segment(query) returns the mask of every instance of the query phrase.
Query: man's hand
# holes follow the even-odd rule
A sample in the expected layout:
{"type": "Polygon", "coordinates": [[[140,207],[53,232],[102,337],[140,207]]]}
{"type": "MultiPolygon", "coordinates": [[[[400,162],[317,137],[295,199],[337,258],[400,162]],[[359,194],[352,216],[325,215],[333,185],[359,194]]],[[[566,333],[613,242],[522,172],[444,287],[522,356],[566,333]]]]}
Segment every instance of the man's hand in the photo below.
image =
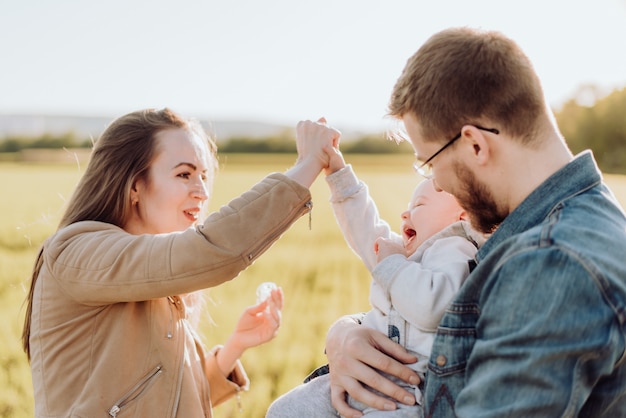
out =
{"type": "Polygon", "coordinates": [[[367,385],[407,405],[412,405],[416,402],[414,395],[381,375],[378,371],[383,371],[416,386],[420,381],[417,373],[405,365],[417,361],[416,357],[407,353],[403,347],[390,340],[386,335],[368,327],[357,324],[347,316],[336,322],[328,332],[326,343],[326,351],[330,367],[330,380],[332,404],[341,416],[350,417],[359,417],[363,415],[360,411],[351,408],[346,401],[347,393],[353,398],[379,410],[396,410],[396,403],[375,394],[363,386],[367,385]]]}

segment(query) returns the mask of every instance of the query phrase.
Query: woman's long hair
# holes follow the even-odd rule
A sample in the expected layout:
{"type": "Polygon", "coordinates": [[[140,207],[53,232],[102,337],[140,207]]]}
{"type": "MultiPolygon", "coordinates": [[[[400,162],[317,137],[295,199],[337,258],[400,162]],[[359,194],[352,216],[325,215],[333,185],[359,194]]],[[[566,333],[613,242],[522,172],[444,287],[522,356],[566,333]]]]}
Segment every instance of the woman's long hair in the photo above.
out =
{"type": "MultiPolygon", "coordinates": [[[[99,221],[115,225],[121,228],[125,225],[131,213],[131,189],[138,180],[148,180],[149,169],[156,153],[155,135],[163,130],[180,128],[188,130],[206,140],[209,148],[209,166],[214,171],[207,174],[212,177],[217,166],[215,142],[206,134],[198,122],[184,118],[169,109],[165,108],[161,110],[149,109],[133,112],[119,118],[111,123],[96,142],[92,151],[91,157],[85,172],[78,184],[59,223],[58,229],[82,221],[99,221]]],[[[29,293],[27,299],[27,308],[22,336],[23,348],[30,360],[30,347],[29,343],[34,289],[43,261],[43,245],[34,264],[29,293]]]]}

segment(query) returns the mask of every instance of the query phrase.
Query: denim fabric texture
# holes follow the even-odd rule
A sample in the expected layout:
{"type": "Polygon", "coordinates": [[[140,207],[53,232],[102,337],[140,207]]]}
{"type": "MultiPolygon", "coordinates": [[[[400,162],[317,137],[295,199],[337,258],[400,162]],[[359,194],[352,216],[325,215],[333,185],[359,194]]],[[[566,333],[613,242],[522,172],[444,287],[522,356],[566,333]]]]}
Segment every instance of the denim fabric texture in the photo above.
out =
{"type": "Polygon", "coordinates": [[[626,215],[604,183],[590,151],[586,151],[549,178],[529,195],[505,220],[477,254],[475,267],[440,322],[429,363],[425,392],[426,417],[626,417],[626,367],[625,350],[626,316],[626,215]]]}

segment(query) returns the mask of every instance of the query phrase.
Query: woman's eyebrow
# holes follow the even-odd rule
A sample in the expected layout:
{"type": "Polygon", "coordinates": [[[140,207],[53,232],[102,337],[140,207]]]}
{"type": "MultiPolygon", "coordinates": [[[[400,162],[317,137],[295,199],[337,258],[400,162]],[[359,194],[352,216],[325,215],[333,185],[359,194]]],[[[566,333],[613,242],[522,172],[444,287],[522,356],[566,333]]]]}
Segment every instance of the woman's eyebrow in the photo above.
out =
{"type": "Polygon", "coordinates": [[[196,169],[197,171],[197,167],[195,164],[187,162],[181,162],[173,167],[173,169],[175,169],[182,166],[187,166],[195,171],[196,169]]]}
{"type": "MultiPolygon", "coordinates": [[[[173,167],[173,169],[176,169],[182,166],[186,166],[193,170],[194,171],[198,170],[198,168],[195,164],[187,162],[182,162],[173,167]]],[[[206,169],[201,170],[202,173],[207,173],[208,171],[208,169],[204,168],[206,169]]]]}

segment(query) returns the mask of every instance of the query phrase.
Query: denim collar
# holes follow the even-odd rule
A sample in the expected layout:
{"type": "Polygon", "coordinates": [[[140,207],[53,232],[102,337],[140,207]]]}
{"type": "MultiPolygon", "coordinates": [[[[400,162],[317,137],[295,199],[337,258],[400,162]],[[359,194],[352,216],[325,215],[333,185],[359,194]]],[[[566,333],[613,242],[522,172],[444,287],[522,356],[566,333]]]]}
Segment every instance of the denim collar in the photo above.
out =
{"type": "Polygon", "coordinates": [[[579,154],[570,162],[547,179],[538,187],[515,209],[505,219],[493,234],[481,248],[476,255],[476,260],[479,262],[487,256],[489,252],[511,236],[521,233],[542,222],[553,210],[559,203],[572,196],[597,185],[601,183],[602,178],[591,151],[587,150],[579,154]]]}

